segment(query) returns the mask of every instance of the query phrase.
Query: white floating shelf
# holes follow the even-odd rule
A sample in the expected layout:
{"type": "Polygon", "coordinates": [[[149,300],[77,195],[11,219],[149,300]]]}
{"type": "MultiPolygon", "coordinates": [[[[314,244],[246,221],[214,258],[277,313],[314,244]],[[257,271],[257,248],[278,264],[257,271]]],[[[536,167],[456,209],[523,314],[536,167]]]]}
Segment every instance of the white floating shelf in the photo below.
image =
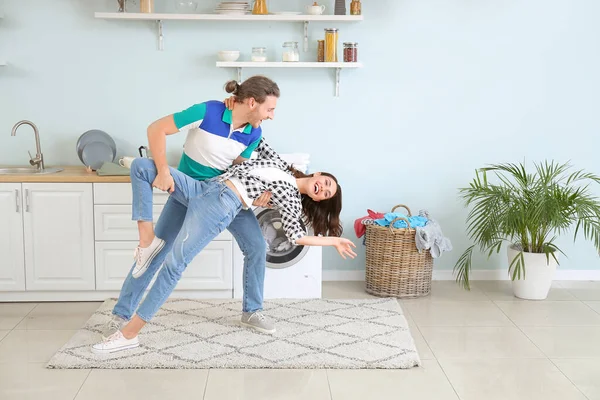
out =
{"type": "Polygon", "coordinates": [[[304,26],[304,51],[308,52],[308,26],[309,22],[356,22],[364,20],[363,15],[310,15],[306,14],[292,15],[278,15],[274,14],[264,15],[255,15],[251,14],[241,15],[215,14],[190,14],[156,13],[102,12],[96,12],[94,17],[98,19],[117,20],[156,21],[158,29],[158,44],[159,50],[163,50],[163,21],[169,20],[184,21],[239,21],[286,22],[301,22],[304,26]]]}
{"type": "Polygon", "coordinates": [[[278,62],[253,62],[217,62],[215,66],[222,68],[236,68],[238,73],[238,81],[242,82],[242,68],[311,68],[336,69],[335,96],[339,98],[340,77],[341,69],[349,69],[362,68],[362,63],[358,62],[278,62]]]}
{"type": "Polygon", "coordinates": [[[5,61],[0,60],[0,67],[5,66],[7,66],[7,62],[5,61]]]}
{"type": "Polygon", "coordinates": [[[265,15],[255,15],[251,14],[243,15],[211,14],[185,14],[163,13],[142,13],[116,12],[112,13],[102,12],[95,12],[95,18],[102,19],[133,20],[151,20],[155,21],[166,20],[192,20],[227,21],[267,21],[326,22],[342,22],[363,21],[363,15],[353,16],[355,15],[310,15],[306,14],[294,15],[277,15],[273,14],[265,15]]]}

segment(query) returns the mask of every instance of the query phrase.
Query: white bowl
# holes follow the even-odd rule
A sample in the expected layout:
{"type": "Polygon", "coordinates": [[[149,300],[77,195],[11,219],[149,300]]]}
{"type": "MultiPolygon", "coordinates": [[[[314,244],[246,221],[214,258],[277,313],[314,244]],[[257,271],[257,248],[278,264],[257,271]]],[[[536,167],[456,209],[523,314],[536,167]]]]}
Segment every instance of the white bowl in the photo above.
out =
{"type": "Polygon", "coordinates": [[[240,52],[238,51],[219,51],[218,53],[218,57],[220,61],[231,62],[238,60],[240,56],[240,52]]]}

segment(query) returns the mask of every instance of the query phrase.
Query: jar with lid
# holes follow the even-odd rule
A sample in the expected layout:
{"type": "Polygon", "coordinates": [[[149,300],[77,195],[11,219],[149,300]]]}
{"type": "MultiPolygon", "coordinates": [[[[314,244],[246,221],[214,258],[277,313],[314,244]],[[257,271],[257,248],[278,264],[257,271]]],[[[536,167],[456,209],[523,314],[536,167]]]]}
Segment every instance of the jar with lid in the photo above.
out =
{"type": "Polygon", "coordinates": [[[350,6],[350,14],[353,15],[361,15],[361,1],[359,0],[352,0],[350,6]]]}
{"type": "Polygon", "coordinates": [[[267,58],[266,47],[253,47],[252,50],[251,60],[254,62],[266,62],[267,58]]]}
{"type": "Polygon", "coordinates": [[[325,41],[323,40],[318,40],[317,43],[318,43],[317,56],[317,62],[324,62],[325,60],[325,49],[324,51],[325,45],[325,41]]]}
{"type": "Polygon", "coordinates": [[[299,57],[298,42],[284,42],[283,47],[282,61],[287,62],[297,62],[299,61],[299,57]]]}
{"type": "Polygon", "coordinates": [[[358,43],[354,42],[344,42],[343,44],[344,48],[343,50],[344,58],[344,62],[356,62],[358,61],[357,56],[358,47],[358,43]]]}
{"type": "Polygon", "coordinates": [[[325,28],[325,44],[324,48],[325,54],[325,62],[338,62],[338,55],[337,57],[338,50],[338,28],[325,28]]]}

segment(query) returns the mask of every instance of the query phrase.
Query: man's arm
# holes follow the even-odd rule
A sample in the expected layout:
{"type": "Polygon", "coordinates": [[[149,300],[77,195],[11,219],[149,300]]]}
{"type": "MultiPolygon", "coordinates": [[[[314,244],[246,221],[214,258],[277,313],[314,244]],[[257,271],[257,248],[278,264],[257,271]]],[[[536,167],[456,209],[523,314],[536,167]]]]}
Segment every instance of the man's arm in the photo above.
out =
{"type": "Polygon", "coordinates": [[[148,126],[147,133],[150,150],[157,169],[157,177],[152,185],[160,190],[172,192],[174,189],[174,182],[171,176],[166,156],[166,136],[174,134],[185,128],[191,129],[199,126],[205,116],[206,106],[203,102],[192,106],[180,112],[166,116],[155,121],[148,126]]]}

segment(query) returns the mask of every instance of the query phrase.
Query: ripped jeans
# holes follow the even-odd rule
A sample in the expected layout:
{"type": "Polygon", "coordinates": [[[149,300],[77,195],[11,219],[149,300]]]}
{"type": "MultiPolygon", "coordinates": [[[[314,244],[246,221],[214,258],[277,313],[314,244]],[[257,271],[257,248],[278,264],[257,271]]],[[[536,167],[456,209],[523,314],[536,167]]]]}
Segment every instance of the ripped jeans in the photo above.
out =
{"type": "MultiPolygon", "coordinates": [[[[130,319],[144,292],[159,269],[156,280],[137,310],[137,315],[146,322],[150,321],[173,291],[186,267],[203,248],[230,225],[242,208],[241,202],[235,193],[226,185],[215,178],[204,181],[198,181],[171,167],[170,171],[175,183],[175,191],[171,193],[168,202],[173,202],[171,209],[178,212],[177,206],[186,213],[176,212],[172,216],[179,221],[181,228],[169,249],[165,247],[157,257],[164,258],[163,263],[153,262],[145,273],[139,278],[133,278],[130,271],[123,285],[119,299],[113,310],[113,314],[130,319]]],[[[158,174],[153,160],[138,158],[131,164],[131,177],[133,194],[132,219],[138,221],[152,221],[152,183],[158,174]]],[[[164,240],[161,236],[157,226],[156,235],[164,240]]],[[[170,217],[166,215],[167,222],[170,217]]]]}

